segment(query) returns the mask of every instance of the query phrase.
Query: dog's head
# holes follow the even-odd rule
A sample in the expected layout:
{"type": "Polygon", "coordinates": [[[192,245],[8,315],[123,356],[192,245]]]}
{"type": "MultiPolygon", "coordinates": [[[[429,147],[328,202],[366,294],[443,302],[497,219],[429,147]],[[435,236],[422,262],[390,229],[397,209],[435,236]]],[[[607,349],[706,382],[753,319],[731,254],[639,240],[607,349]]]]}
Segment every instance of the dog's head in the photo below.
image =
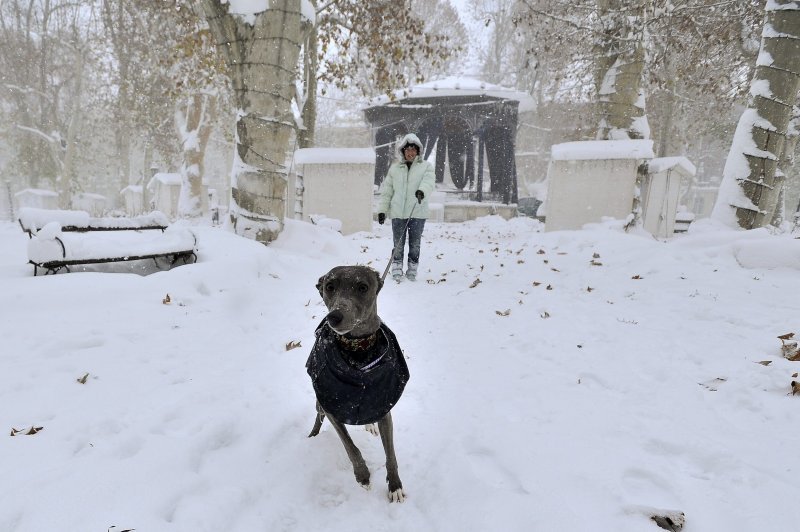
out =
{"type": "Polygon", "coordinates": [[[316,286],[329,312],[327,317],[328,323],[335,332],[357,337],[370,335],[380,327],[380,319],[377,313],[377,295],[383,286],[383,282],[378,272],[368,266],[337,266],[321,277],[316,286]]]}

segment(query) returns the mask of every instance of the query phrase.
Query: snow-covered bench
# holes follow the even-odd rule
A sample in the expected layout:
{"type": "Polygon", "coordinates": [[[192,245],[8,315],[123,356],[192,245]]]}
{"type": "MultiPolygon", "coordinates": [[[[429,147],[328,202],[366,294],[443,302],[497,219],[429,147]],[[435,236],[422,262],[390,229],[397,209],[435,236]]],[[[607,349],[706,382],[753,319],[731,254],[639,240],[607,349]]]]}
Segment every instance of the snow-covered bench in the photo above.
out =
{"type": "Polygon", "coordinates": [[[22,228],[31,238],[42,228],[50,222],[58,222],[61,226],[61,231],[68,232],[146,230],[165,230],[169,224],[167,217],[161,212],[157,211],[131,218],[113,218],[109,217],[103,218],[91,217],[88,212],[79,210],[52,210],[26,207],[20,209],[18,222],[22,228]]]}
{"type": "Polygon", "coordinates": [[[54,274],[63,269],[70,272],[70,266],[151,259],[158,263],[158,259],[167,260],[170,267],[180,263],[185,264],[196,261],[196,239],[192,231],[184,228],[166,227],[162,232],[140,231],[138,227],[123,228],[118,226],[113,233],[110,229],[97,230],[102,232],[65,232],[59,222],[50,222],[33,234],[28,244],[28,262],[34,266],[34,276],[41,269],[47,274],[54,274]]]}

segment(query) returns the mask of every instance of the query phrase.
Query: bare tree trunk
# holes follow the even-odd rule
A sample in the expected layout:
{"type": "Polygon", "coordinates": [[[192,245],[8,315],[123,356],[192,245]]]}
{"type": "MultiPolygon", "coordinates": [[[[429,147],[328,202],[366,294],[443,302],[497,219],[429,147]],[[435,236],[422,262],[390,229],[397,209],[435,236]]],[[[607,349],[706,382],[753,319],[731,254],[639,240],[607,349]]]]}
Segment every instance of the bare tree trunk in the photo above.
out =
{"type": "Polygon", "coordinates": [[[315,134],[317,115],[317,100],[316,96],[317,88],[317,78],[318,58],[317,54],[318,40],[318,33],[316,27],[312,27],[309,31],[305,41],[304,48],[305,61],[304,62],[304,72],[305,88],[306,92],[302,109],[302,129],[298,129],[297,139],[299,148],[306,148],[313,147],[315,143],[315,134]]]}
{"type": "Polygon", "coordinates": [[[792,110],[800,84],[800,4],[793,0],[771,0],[766,7],[766,15],[759,56],[750,89],[751,99],[749,106],[740,118],[724,170],[723,178],[713,216],[726,223],[748,229],[762,227],[772,222],[785,176],[778,168],[784,152],[792,110]]]}
{"type": "Polygon", "coordinates": [[[212,131],[216,110],[216,97],[208,94],[195,93],[184,105],[179,105],[175,114],[176,125],[181,139],[183,152],[183,163],[181,171],[182,184],[178,204],[178,216],[185,218],[197,218],[203,216],[203,194],[202,181],[204,174],[204,160],[206,148],[212,131]]]}
{"type": "Polygon", "coordinates": [[[644,3],[640,0],[597,0],[598,9],[603,30],[603,37],[597,48],[595,83],[598,95],[598,107],[600,116],[597,134],[597,140],[649,138],[650,133],[645,114],[644,97],[642,86],[642,75],[644,67],[644,3]]]}
{"type": "Polygon", "coordinates": [[[115,57],[119,66],[119,85],[115,108],[115,141],[116,151],[115,158],[118,190],[131,184],[130,163],[131,142],[130,135],[129,116],[131,105],[130,85],[129,80],[131,58],[126,46],[123,31],[125,24],[125,0],[119,0],[115,3],[111,0],[104,0],[102,6],[102,13],[106,28],[110,36],[115,57]]]}
{"type": "Polygon", "coordinates": [[[85,56],[85,50],[76,50],[77,64],[75,68],[76,76],[76,83],[73,106],[67,133],[63,167],[58,188],[60,205],[66,209],[72,209],[72,195],[76,186],[77,174],[76,170],[77,136],[83,112],[81,103],[83,86],[83,71],[85,56]]]}
{"type": "Polygon", "coordinates": [[[285,161],[289,140],[294,128],[291,106],[299,54],[303,37],[300,0],[273,0],[266,11],[256,13],[252,25],[241,16],[232,15],[227,12],[229,4],[221,4],[220,0],[203,0],[202,5],[218,46],[230,69],[238,111],[236,127],[236,148],[232,174],[230,216],[236,233],[266,243],[275,239],[283,228],[286,205],[287,179],[285,161]]]}

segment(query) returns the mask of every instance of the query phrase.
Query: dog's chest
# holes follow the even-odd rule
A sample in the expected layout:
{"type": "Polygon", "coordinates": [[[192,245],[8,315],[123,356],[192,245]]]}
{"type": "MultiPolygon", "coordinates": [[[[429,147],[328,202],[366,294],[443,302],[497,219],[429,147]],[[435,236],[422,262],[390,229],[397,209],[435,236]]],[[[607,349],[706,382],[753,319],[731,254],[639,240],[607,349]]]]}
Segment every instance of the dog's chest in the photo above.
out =
{"type": "Polygon", "coordinates": [[[406,363],[394,334],[383,324],[374,346],[359,353],[342,349],[332,331],[323,323],[318,330],[318,336],[306,365],[318,400],[325,411],[334,418],[346,424],[358,425],[376,422],[385,416],[399,399],[410,376],[406,363]]]}

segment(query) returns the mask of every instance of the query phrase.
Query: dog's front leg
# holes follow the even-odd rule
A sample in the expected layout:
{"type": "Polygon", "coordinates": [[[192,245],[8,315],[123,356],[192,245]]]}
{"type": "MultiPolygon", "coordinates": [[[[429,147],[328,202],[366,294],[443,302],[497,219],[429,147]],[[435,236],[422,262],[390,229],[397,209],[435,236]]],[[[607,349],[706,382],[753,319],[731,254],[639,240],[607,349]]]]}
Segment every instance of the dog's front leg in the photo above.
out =
{"type": "Polygon", "coordinates": [[[328,414],[328,418],[339,436],[344,446],[348,456],[353,466],[355,476],[357,481],[365,488],[369,488],[370,474],[362,455],[360,451],[355,445],[350,436],[345,426],[328,414]]]}
{"type": "Polygon", "coordinates": [[[395,454],[393,439],[393,426],[391,414],[387,413],[378,423],[379,430],[386,457],[387,480],[388,484],[390,502],[403,502],[405,499],[405,495],[400,478],[399,479],[397,460],[395,454]]]}
{"type": "Polygon", "coordinates": [[[325,413],[318,401],[317,400],[316,406],[317,414],[314,425],[308,437],[314,437],[318,435],[325,417],[325,413]]]}

